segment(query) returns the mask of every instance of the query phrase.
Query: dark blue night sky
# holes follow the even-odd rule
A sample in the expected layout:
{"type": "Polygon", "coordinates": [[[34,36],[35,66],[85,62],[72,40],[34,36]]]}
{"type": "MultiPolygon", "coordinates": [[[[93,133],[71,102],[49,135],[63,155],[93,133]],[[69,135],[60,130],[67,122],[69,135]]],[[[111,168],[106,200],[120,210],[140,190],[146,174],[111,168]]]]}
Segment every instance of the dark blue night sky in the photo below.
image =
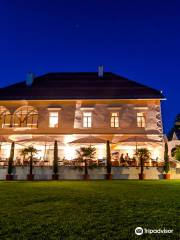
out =
{"type": "Polygon", "coordinates": [[[32,71],[37,75],[55,71],[96,71],[98,65],[104,64],[106,71],[111,71],[135,80],[163,91],[168,100],[163,103],[163,115],[165,131],[169,130],[177,113],[180,113],[179,95],[180,81],[180,1],[170,0],[107,0],[67,1],[59,0],[33,0],[29,1],[21,0],[1,0],[0,9],[0,27],[1,31],[0,44],[0,86],[4,86],[19,81],[24,80],[27,72],[32,71]]]}

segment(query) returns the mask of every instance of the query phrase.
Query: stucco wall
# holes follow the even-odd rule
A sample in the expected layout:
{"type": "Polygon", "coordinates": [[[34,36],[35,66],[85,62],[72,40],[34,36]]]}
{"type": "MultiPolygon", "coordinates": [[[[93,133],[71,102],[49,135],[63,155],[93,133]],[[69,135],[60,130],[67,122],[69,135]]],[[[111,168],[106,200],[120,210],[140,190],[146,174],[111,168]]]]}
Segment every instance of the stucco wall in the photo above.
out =
{"type": "Polygon", "coordinates": [[[0,105],[7,107],[10,111],[12,115],[16,109],[21,106],[28,105],[33,106],[37,109],[39,114],[38,125],[38,129],[23,130],[15,129],[1,129],[1,133],[3,134],[22,133],[20,134],[29,133],[77,133],[81,133],[85,132],[90,133],[102,132],[107,133],[137,133],[162,134],[162,126],[160,105],[160,101],[156,100],[144,100],[140,101],[134,100],[108,100],[100,101],[102,100],[88,101],[54,101],[46,100],[44,101],[13,101],[9,102],[5,101],[0,103],[0,105]],[[48,115],[49,113],[48,108],[53,106],[62,108],[59,112],[59,127],[54,129],[48,127],[49,122],[48,115]],[[92,121],[92,129],[83,129],[82,123],[83,107],[86,106],[88,112],[88,106],[92,108],[93,106],[93,111],[91,108],[93,118],[92,121]],[[146,127],[145,129],[137,127],[137,122],[136,115],[138,111],[142,111],[146,113],[146,127]],[[119,119],[120,124],[119,128],[110,128],[110,112],[119,112],[119,119]],[[114,105],[117,108],[114,111],[114,105]]]}

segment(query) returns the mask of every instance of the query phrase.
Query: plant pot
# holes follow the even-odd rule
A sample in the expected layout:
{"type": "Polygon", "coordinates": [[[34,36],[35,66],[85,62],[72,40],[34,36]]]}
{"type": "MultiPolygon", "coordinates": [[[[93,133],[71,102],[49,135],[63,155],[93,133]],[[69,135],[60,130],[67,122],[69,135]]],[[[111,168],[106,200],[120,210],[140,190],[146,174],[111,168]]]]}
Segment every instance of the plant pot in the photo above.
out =
{"type": "Polygon", "coordinates": [[[143,180],[146,179],[146,175],[144,174],[139,174],[139,180],[143,180]]]}
{"type": "Polygon", "coordinates": [[[33,181],[34,179],[34,174],[28,174],[27,177],[28,182],[29,181],[33,181]]]}
{"type": "Polygon", "coordinates": [[[59,178],[59,174],[52,174],[52,180],[58,180],[59,178]]]}
{"type": "Polygon", "coordinates": [[[89,180],[90,178],[91,177],[87,174],[83,174],[83,179],[85,180],[89,180]]]}
{"type": "Polygon", "coordinates": [[[106,175],[105,173],[105,179],[108,180],[112,180],[112,174],[111,173],[107,173],[106,175]]]}
{"type": "Polygon", "coordinates": [[[163,179],[167,179],[166,180],[170,179],[171,175],[170,173],[167,173],[163,174],[163,179]]]}
{"type": "Polygon", "coordinates": [[[12,181],[13,179],[13,175],[9,174],[6,175],[6,180],[8,181],[12,181]]]}

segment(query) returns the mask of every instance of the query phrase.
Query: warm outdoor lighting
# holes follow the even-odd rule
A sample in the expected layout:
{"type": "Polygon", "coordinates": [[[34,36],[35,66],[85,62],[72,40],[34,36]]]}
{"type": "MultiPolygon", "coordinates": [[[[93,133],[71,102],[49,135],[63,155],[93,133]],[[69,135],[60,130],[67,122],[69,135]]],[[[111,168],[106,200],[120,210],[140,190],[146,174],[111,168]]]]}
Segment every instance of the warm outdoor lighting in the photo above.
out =
{"type": "Polygon", "coordinates": [[[32,134],[27,134],[23,135],[24,134],[20,135],[10,135],[9,138],[10,140],[16,142],[25,140],[29,139],[30,141],[32,138],[32,134]]]}
{"type": "Polygon", "coordinates": [[[74,159],[76,156],[76,152],[73,146],[66,145],[64,148],[64,155],[65,159],[70,160],[74,159]]]}
{"type": "Polygon", "coordinates": [[[96,150],[96,154],[98,159],[102,159],[106,157],[106,148],[103,146],[97,146],[96,150]]]}
{"type": "Polygon", "coordinates": [[[154,159],[162,160],[161,155],[163,154],[160,154],[161,151],[158,147],[156,148],[151,149],[151,158],[154,159]]]}
{"type": "Polygon", "coordinates": [[[66,144],[71,142],[75,140],[75,136],[71,135],[65,135],[64,138],[63,142],[66,144]]]}
{"type": "MultiPolygon", "coordinates": [[[[77,159],[77,151],[82,147],[87,147],[92,146],[95,150],[94,158],[89,161],[105,168],[107,161],[103,160],[107,158],[107,140],[111,141],[110,145],[111,151],[108,155],[113,161],[113,167],[122,167],[126,166],[133,167],[137,165],[134,158],[136,148],[146,148],[151,151],[153,159],[163,159],[159,156],[162,152],[162,144],[159,132],[161,132],[161,122],[160,101],[163,96],[159,91],[155,91],[151,88],[140,85],[140,92],[139,89],[139,83],[127,79],[112,73],[103,72],[103,77],[98,77],[98,73],[60,73],[47,74],[34,78],[30,85],[20,84],[23,90],[19,91],[16,84],[7,88],[1,89],[0,102],[0,112],[2,133],[0,141],[2,143],[1,160],[0,165],[7,166],[7,159],[10,153],[12,142],[15,142],[14,157],[14,166],[28,166],[28,163],[30,154],[24,157],[20,152],[23,148],[34,147],[36,151],[34,153],[34,167],[47,167],[47,175],[52,169],[52,165],[67,166],[81,166],[82,164],[77,159]],[[4,128],[7,118],[10,117],[10,124],[8,128],[4,128]],[[126,163],[123,162],[122,154],[127,159],[126,163]],[[124,99],[119,99],[119,95],[125,97],[124,99]],[[149,134],[156,131],[157,134],[149,134]],[[156,145],[161,147],[156,149],[156,145]],[[124,84],[120,84],[122,80],[124,84]],[[156,123],[154,126],[152,122],[156,123]]],[[[153,166],[156,164],[152,161],[153,166]]]]}
{"type": "Polygon", "coordinates": [[[10,152],[11,144],[6,143],[2,145],[1,148],[1,157],[4,158],[9,158],[10,154],[10,152]]]}

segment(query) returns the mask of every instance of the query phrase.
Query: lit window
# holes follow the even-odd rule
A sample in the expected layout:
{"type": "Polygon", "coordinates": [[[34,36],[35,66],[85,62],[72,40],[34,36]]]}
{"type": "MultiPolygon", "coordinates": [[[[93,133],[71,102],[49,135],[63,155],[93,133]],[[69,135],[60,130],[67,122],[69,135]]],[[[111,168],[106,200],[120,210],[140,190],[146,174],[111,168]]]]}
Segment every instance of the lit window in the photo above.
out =
{"type": "Polygon", "coordinates": [[[57,128],[58,126],[58,120],[59,116],[58,112],[50,112],[49,115],[49,127],[52,128],[57,128]]]}
{"type": "Polygon", "coordinates": [[[25,106],[18,108],[15,112],[13,116],[14,122],[15,123],[13,123],[15,127],[24,127],[33,128],[37,128],[38,124],[38,113],[36,109],[34,107],[30,106],[25,106]]]}
{"type": "Polygon", "coordinates": [[[90,112],[84,112],[83,115],[83,127],[87,128],[91,128],[92,126],[92,113],[90,112]]]}
{"type": "Polygon", "coordinates": [[[9,111],[9,110],[2,106],[0,106],[0,125],[2,128],[6,128],[10,127],[11,123],[11,115],[9,111]]]}
{"type": "Polygon", "coordinates": [[[141,128],[144,128],[146,126],[146,122],[145,113],[141,112],[140,112],[138,113],[137,114],[137,126],[141,128]]]}
{"type": "Polygon", "coordinates": [[[119,113],[118,112],[115,112],[111,113],[111,127],[116,128],[120,127],[119,126],[119,113]]]}

